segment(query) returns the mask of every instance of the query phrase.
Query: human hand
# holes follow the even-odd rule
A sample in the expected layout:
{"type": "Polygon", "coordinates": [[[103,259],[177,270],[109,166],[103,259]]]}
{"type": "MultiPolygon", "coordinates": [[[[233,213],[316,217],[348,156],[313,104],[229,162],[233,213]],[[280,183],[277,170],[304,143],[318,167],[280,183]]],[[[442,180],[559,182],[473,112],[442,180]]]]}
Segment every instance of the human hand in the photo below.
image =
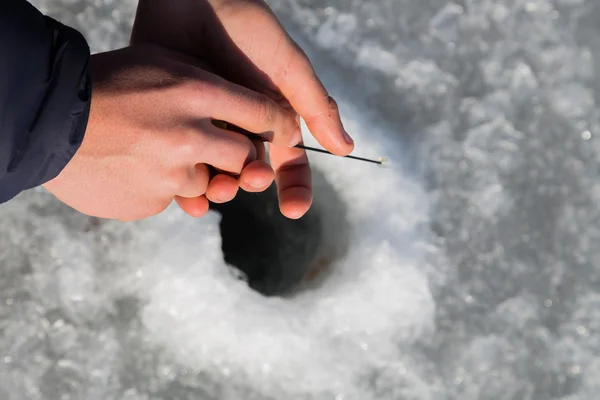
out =
{"type": "Polygon", "coordinates": [[[256,144],[244,136],[216,127],[212,120],[226,118],[246,130],[276,133],[270,138],[284,148],[299,142],[299,130],[294,117],[265,96],[227,81],[194,65],[194,61],[175,52],[151,45],[142,45],[92,56],[91,69],[93,88],[90,117],[85,137],[80,149],[59,176],[44,185],[57,198],[80,212],[97,217],[133,220],[154,216],[167,208],[174,199],[191,215],[202,216],[208,209],[208,201],[223,202],[233,199],[239,186],[249,191],[263,191],[273,182],[273,171],[266,161],[262,143],[256,144]],[[211,179],[209,165],[222,172],[211,179]]]}
{"type": "MultiPolygon", "coordinates": [[[[132,37],[132,43],[155,43],[193,56],[206,62],[221,76],[228,80],[269,96],[285,108],[292,110],[304,119],[313,135],[323,147],[337,155],[348,155],[353,149],[352,140],[343,128],[336,103],[329,95],[317,77],[307,57],[286,32],[265,2],[258,0],[182,0],[167,2],[160,0],[140,0],[132,37]]],[[[269,145],[270,161],[276,175],[281,212],[289,218],[298,218],[305,214],[312,202],[311,174],[305,150],[269,145]]]]}

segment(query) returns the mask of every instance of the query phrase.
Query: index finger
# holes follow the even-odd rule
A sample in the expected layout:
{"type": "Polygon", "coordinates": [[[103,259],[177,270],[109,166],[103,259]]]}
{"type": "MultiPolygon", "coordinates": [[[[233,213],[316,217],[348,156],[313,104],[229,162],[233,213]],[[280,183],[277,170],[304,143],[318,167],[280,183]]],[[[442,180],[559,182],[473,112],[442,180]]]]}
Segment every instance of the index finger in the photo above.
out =
{"type": "Polygon", "coordinates": [[[264,92],[280,92],[290,104],[296,113],[304,119],[311,133],[324,148],[337,155],[347,155],[353,151],[354,142],[345,130],[341,121],[338,106],[319,79],[308,57],[287,32],[264,0],[233,1],[209,0],[217,16],[217,22],[212,26],[214,36],[223,39],[206,43],[209,53],[213,55],[211,62],[216,63],[228,79],[238,82],[247,87],[264,92]]]}
{"type": "Polygon", "coordinates": [[[293,147],[301,140],[301,133],[300,128],[293,115],[264,94],[251,90],[245,87],[228,81],[216,75],[204,73],[211,81],[211,91],[206,86],[202,86],[205,97],[210,99],[210,103],[200,102],[200,106],[207,107],[213,118],[229,122],[266,139],[275,145],[293,147]]]}
{"type": "Polygon", "coordinates": [[[305,121],[310,131],[315,138],[324,148],[337,155],[347,155],[351,153],[354,147],[354,142],[344,128],[340,117],[339,108],[336,102],[328,93],[326,89],[319,79],[309,59],[296,43],[286,34],[287,38],[281,46],[280,50],[288,61],[283,70],[279,72],[274,82],[293,108],[305,121]]]}

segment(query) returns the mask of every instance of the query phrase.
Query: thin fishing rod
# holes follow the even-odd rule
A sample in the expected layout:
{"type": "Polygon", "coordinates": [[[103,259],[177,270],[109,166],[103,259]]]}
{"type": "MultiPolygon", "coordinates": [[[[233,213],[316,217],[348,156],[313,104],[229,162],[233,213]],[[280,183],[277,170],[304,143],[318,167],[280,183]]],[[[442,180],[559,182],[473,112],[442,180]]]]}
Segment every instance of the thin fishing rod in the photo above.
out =
{"type": "MultiPolygon", "coordinates": [[[[351,155],[347,155],[343,158],[348,158],[361,161],[372,163],[380,165],[385,165],[389,161],[384,157],[380,157],[376,160],[374,159],[370,159],[351,155]]],[[[331,155],[336,155],[324,149],[315,148],[299,144],[294,147],[302,149],[331,155]]]]}
{"type": "MultiPolygon", "coordinates": [[[[247,131],[241,128],[227,122],[219,120],[213,120],[213,125],[214,125],[220,128],[230,130],[244,135],[252,140],[258,140],[264,142],[268,141],[256,134],[247,131]]],[[[384,157],[380,157],[377,159],[372,159],[366,158],[350,155],[342,156],[342,157],[365,162],[381,165],[385,165],[389,163],[388,159],[384,157]]],[[[337,156],[336,155],[326,150],[307,146],[300,144],[293,147],[297,148],[320,153],[337,156]]]]}

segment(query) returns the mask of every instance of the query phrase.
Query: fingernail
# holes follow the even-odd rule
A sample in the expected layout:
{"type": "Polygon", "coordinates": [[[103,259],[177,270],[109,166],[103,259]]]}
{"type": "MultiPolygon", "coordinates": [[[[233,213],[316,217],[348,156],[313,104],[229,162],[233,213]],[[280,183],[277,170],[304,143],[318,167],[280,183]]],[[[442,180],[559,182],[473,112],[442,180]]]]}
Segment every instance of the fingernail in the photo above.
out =
{"type": "Polygon", "coordinates": [[[348,144],[353,145],[354,143],[354,141],[345,129],[343,129],[342,132],[345,140],[348,144]]]}
{"type": "Polygon", "coordinates": [[[290,147],[293,147],[300,143],[302,139],[302,135],[300,127],[298,127],[294,133],[293,138],[290,143],[290,147]]]}
{"type": "Polygon", "coordinates": [[[252,182],[248,182],[248,183],[252,188],[257,189],[261,189],[265,187],[266,185],[263,183],[252,182]]]}

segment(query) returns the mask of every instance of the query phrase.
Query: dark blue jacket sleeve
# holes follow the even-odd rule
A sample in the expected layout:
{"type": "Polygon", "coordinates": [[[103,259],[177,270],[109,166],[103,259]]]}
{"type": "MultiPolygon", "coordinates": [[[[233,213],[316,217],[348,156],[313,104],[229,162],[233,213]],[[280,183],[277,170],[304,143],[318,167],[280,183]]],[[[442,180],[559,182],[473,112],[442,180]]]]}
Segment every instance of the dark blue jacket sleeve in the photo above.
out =
{"type": "Polygon", "coordinates": [[[91,99],[91,82],[89,74],[90,49],[85,39],[79,32],[43,15],[26,0],[0,0],[0,203],[8,201],[24,190],[38,186],[56,177],[70,161],[81,145],[87,125],[91,99]]]}

